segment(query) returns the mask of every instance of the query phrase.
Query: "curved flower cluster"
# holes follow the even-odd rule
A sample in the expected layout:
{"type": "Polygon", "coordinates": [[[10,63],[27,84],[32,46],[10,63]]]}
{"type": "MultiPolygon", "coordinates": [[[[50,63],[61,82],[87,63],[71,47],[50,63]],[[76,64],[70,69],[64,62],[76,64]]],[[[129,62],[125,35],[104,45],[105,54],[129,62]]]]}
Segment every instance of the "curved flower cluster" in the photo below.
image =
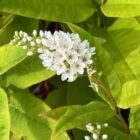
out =
{"type": "Polygon", "coordinates": [[[92,123],[88,123],[86,126],[87,131],[91,133],[91,136],[85,136],[85,140],[107,140],[108,139],[108,135],[106,134],[101,134],[101,129],[104,128],[108,127],[108,123],[100,124],[98,123],[94,125],[92,123]]]}
{"type": "Polygon", "coordinates": [[[9,43],[22,46],[23,48],[28,50],[27,55],[29,56],[33,55],[36,50],[39,54],[39,57],[42,61],[43,66],[51,70],[56,71],[57,75],[61,75],[61,77],[62,81],[66,80],[70,82],[74,81],[78,76],[79,75],[83,74],[85,69],[89,65],[93,63],[92,57],[95,53],[95,49],[94,47],[90,47],[89,43],[87,40],[81,41],[81,40],[78,34],[71,33],[65,33],[61,31],[56,31],[52,34],[51,32],[47,31],[40,31],[38,34],[36,30],[34,30],[32,34],[32,36],[30,36],[26,33],[21,31],[19,32],[15,31],[14,39],[9,43]]]}

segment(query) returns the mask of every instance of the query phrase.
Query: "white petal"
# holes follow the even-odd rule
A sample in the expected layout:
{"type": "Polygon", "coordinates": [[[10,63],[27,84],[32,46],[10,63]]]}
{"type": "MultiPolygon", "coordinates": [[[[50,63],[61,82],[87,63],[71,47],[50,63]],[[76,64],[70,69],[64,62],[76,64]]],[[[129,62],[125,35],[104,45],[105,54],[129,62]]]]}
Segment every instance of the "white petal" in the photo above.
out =
{"type": "Polygon", "coordinates": [[[90,50],[90,53],[92,53],[97,49],[94,47],[92,47],[88,50],[90,50]]]}
{"type": "Polygon", "coordinates": [[[37,36],[37,30],[33,30],[33,34],[32,32],[33,36],[37,36]]]}
{"type": "Polygon", "coordinates": [[[44,49],[43,48],[39,48],[37,49],[38,53],[43,53],[44,51],[44,49]]]}
{"type": "Polygon", "coordinates": [[[27,35],[27,40],[30,41],[32,40],[32,37],[28,36],[27,35]]]}
{"type": "Polygon", "coordinates": [[[24,32],[22,31],[21,32],[20,30],[19,35],[21,38],[24,34],[24,32]]]}
{"type": "Polygon", "coordinates": [[[47,40],[43,38],[42,39],[42,43],[44,46],[48,46],[47,40]]]}
{"type": "Polygon", "coordinates": [[[97,133],[93,133],[93,135],[92,135],[94,140],[97,140],[98,138],[98,134],[97,133]]]}
{"type": "Polygon", "coordinates": [[[29,56],[32,56],[34,54],[32,53],[34,52],[31,51],[27,52],[28,57],[29,56]]]}
{"type": "Polygon", "coordinates": [[[37,38],[36,41],[37,44],[41,44],[41,39],[37,38]]]}
{"type": "Polygon", "coordinates": [[[29,46],[25,45],[24,44],[23,49],[27,49],[28,47],[29,46]]]}
{"type": "Polygon", "coordinates": [[[64,74],[61,75],[61,80],[64,81],[69,77],[66,76],[68,75],[64,73],[64,74]]]}
{"type": "Polygon", "coordinates": [[[18,31],[15,31],[14,35],[15,33],[15,36],[17,36],[19,35],[18,31]]]}
{"type": "Polygon", "coordinates": [[[72,82],[76,80],[77,76],[76,74],[72,74],[74,75],[70,74],[68,78],[68,82],[72,82]]]}
{"type": "Polygon", "coordinates": [[[101,125],[99,124],[97,124],[97,129],[101,129],[101,125]]]}
{"type": "Polygon", "coordinates": [[[84,69],[82,68],[81,67],[78,71],[79,74],[83,74],[84,73],[84,69]]]}
{"type": "Polygon", "coordinates": [[[104,125],[104,127],[108,127],[108,123],[104,123],[103,127],[104,125]]]}
{"type": "Polygon", "coordinates": [[[31,41],[30,45],[31,43],[31,46],[35,46],[36,45],[34,41],[31,41]]]}
{"type": "Polygon", "coordinates": [[[27,40],[25,37],[21,40],[24,42],[28,41],[27,40]]]}
{"type": "Polygon", "coordinates": [[[41,29],[39,33],[40,37],[43,37],[44,35],[44,33],[41,29]]]}
{"type": "Polygon", "coordinates": [[[108,137],[108,135],[107,134],[103,134],[102,137],[103,140],[107,139],[108,137]]]}
{"type": "Polygon", "coordinates": [[[90,140],[90,137],[89,136],[85,136],[85,140],[90,140]]]}

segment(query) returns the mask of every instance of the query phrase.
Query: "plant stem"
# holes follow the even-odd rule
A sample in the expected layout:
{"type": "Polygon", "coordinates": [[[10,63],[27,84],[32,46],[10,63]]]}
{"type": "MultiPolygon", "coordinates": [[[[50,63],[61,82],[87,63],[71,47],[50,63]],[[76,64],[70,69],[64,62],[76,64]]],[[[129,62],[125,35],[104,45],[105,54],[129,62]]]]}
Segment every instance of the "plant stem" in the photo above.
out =
{"type": "MultiPolygon", "coordinates": [[[[117,117],[122,123],[126,132],[129,133],[130,133],[129,127],[125,120],[124,119],[121,114],[120,108],[117,107],[117,104],[115,99],[112,95],[110,91],[104,84],[104,83],[101,82],[101,81],[94,77],[94,79],[98,86],[103,89],[104,93],[105,92],[112,102],[114,109],[115,107],[117,117]]],[[[92,85],[92,81],[90,78],[90,82],[92,85]]]]}
{"type": "Polygon", "coordinates": [[[122,122],[126,132],[129,134],[130,132],[129,126],[128,125],[124,119],[121,114],[120,108],[116,108],[118,109],[117,112],[118,112],[117,115],[118,119],[122,122]]]}

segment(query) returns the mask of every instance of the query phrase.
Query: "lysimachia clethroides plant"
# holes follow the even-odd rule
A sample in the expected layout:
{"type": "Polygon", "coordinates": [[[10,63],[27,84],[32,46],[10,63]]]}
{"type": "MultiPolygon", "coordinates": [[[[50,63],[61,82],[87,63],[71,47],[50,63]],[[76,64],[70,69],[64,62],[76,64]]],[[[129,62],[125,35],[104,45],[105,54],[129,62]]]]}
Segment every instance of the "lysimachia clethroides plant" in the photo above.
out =
{"type": "Polygon", "coordinates": [[[140,140],[140,0],[72,0],[68,1],[64,0],[0,0],[0,140],[140,140]]]}

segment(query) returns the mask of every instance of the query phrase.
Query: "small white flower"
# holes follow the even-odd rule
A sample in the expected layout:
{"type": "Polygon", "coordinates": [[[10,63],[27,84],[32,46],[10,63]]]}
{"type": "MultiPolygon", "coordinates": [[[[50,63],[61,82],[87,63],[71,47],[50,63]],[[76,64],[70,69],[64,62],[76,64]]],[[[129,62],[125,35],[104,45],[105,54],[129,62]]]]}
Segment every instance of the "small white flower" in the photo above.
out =
{"type": "Polygon", "coordinates": [[[39,55],[39,57],[42,61],[43,66],[46,67],[50,68],[51,65],[52,67],[53,61],[53,57],[54,57],[53,53],[47,50],[43,50],[45,51],[43,53],[39,55]]]}
{"type": "Polygon", "coordinates": [[[24,44],[23,49],[27,49],[28,47],[29,46],[25,45],[24,44]]]}
{"type": "Polygon", "coordinates": [[[63,62],[66,58],[66,54],[62,51],[60,52],[59,50],[55,52],[54,55],[54,63],[58,63],[63,62]]]}
{"type": "Polygon", "coordinates": [[[14,34],[16,35],[14,36],[16,36],[20,35],[19,34],[18,30],[17,32],[16,30],[14,34]]]}
{"type": "Polygon", "coordinates": [[[35,38],[37,35],[37,30],[33,30],[33,33],[32,33],[35,38]]]}
{"type": "Polygon", "coordinates": [[[47,49],[43,49],[43,53],[39,55],[39,58],[43,60],[47,59],[51,57],[53,57],[53,53],[52,53],[48,50],[47,49]]]}
{"type": "Polygon", "coordinates": [[[84,72],[85,64],[80,61],[78,61],[74,63],[71,65],[71,68],[75,74],[76,73],[83,74],[84,72]]]}
{"type": "Polygon", "coordinates": [[[102,137],[103,140],[107,139],[108,137],[108,135],[107,134],[103,134],[102,137]]]}
{"type": "Polygon", "coordinates": [[[93,133],[92,137],[93,137],[94,140],[97,140],[99,136],[98,135],[97,133],[93,133]]]}
{"type": "Polygon", "coordinates": [[[87,68],[87,73],[90,77],[92,75],[97,71],[91,68],[87,68]]]}
{"type": "Polygon", "coordinates": [[[43,53],[44,51],[44,49],[40,47],[40,48],[37,49],[38,53],[43,53]]]}
{"type": "Polygon", "coordinates": [[[82,56],[81,57],[82,62],[86,64],[87,65],[94,63],[93,62],[93,60],[91,58],[91,54],[84,54],[86,55],[82,56]]]}
{"type": "Polygon", "coordinates": [[[15,43],[16,43],[16,39],[14,39],[10,42],[15,43]]]}
{"type": "Polygon", "coordinates": [[[90,137],[89,136],[85,136],[85,140],[90,140],[90,137]]]}
{"type": "Polygon", "coordinates": [[[42,43],[41,39],[37,38],[36,41],[37,44],[41,44],[42,43]]]}
{"type": "Polygon", "coordinates": [[[28,40],[24,37],[22,40],[24,43],[28,40]]]}
{"type": "Polygon", "coordinates": [[[70,70],[72,69],[67,69],[63,74],[62,72],[61,79],[63,81],[67,79],[68,79],[68,82],[72,82],[77,78],[77,74],[73,73],[74,72],[70,70]]]}
{"type": "Polygon", "coordinates": [[[27,52],[28,57],[29,56],[32,56],[34,54],[32,53],[34,52],[31,51],[27,52]]]}
{"type": "Polygon", "coordinates": [[[64,38],[60,38],[59,43],[60,43],[59,46],[60,46],[59,49],[65,51],[66,51],[72,48],[73,46],[73,44],[70,38],[66,37],[64,38]]]}
{"type": "Polygon", "coordinates": [[[32,37],[28,36],[27,35],[27,40],[30,41],[32,40],[32,37]]]}
{"type": "Polygon", "coordinates": [[[65,72],[66,71],[66,67],[64,63],[58,63],[54,65],[50,68],[58,73],[56,74],[59,75],[65,72]]]}
{"type": "Polygon", "coordinates": [[[44,37],[44,33],[41,29],[39,33],[40,37],[44,37]]]}
{"type": "Polygon", "coordinates": [[[33,47],[37,44],[33,41],[30,42],[32,43],[30,43],[32,47],[33,47]]]}
{"type": "Polygon", "coordinates": [[[79,44],[81,41],[79,34],[71,33],[73,34],[69,34],[69,36],[75,45],[79,44]]]}
{"type": "Polygon", "coordinates": [[[47,68],[50,68],[52,64],[51,59],[49,60],[45,60],[47,61],[43,60],[42,62],[43,66],[47,68]]]}
{"type": "Polygon", "coordinates": [[[70,74],[67,81],[70,82],[71,82],[75,81],[78,76],[77,74],[70,74]]]}
{"type": "Polygon", "coordinates": [[[104,127],[108,127],[108,123],[104,123],[103,125],[104,127]]]}
{"type": "Polygon", "coordinates": [[[24,34],[24,32],[22,31],[21,32],[20,30],[19,35],[21,38],[24,34]]]}
{"type": "Polygon", "coordinates": [[[61,76],[61,80],[63,81],[67,80],[68,77],[67,73],[63,73],[61,76]]]}
{"type": "Polygon", "coordinates": [[[67,62],[70,64],[72,64],[78,60],[78,57],[76,52],[74,51],[68,51],[66,55],[67,62]]]}
{"type": "Polygon", "coordinates": [[[96,48],[95,47],[91,47],[89,50],[89,51],[93,56],[95,53],[96,48]]]}
{"type": "Polygon", "coordinates": [[[85,126],[87,127],[88,126],[92,126],[92,123],[89,123],[85,126]]]}
{"type": "Polygon", "coordinates": [[[90,123],[89,122],[86,126],[87,130],[90,132],[92,132],[94,130],[94,126],[90,123]]]}
{"type": "Polygon", "coordinates": [[[101,129],[101,125],[99,124],[97,124],[97,129],[101,129]]]}
{"type": "Polygon", "coordinates": [[[85,46],[84,42],[82,42],[78,44],[77,43],[75,49],[78,55],[78,56],[82,56],[86,54],[88,52],[88,48],[86,48],[86,44],[85,46]]]}
{"type": "Polygon", "coordinates": [[[43,38],[42,39],[42,45],[47,46],[45,47],[49,46],[48,43],[47,39],[43,38]]]}
{"type": "Polygon", "coordinates": [[[25,34],[23,36],[24,38],[28,36],[28,34],[24,32],[23,34],[25,34]]]}
{"type": "Polygon", "coordinates": [[[45,36],[48,40],[53,41],[53,36],[50,31],[46,32],[45,31],[45,36]]]}

